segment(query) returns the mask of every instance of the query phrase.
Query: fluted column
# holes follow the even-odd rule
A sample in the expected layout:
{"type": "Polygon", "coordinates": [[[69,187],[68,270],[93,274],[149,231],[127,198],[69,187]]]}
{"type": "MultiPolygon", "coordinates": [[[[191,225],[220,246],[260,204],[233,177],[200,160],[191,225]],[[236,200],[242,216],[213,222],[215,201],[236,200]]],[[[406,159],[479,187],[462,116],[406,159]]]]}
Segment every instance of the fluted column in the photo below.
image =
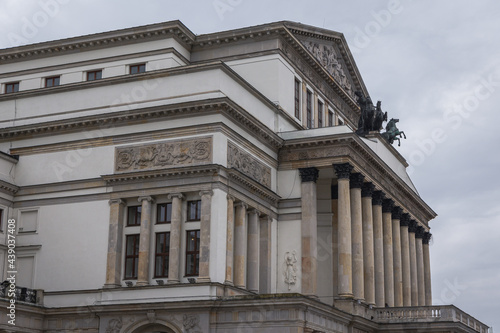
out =
{"type": "Polygon", "coordinates": [[[248,227],[247,270],[247,290],[257,293],[259,290],[259,220],[260,212],[254,208],[249,211],[248,222],[248,227]]]}
{"type": "Polygon", "coordinates": [[[106,272],[106,282],[104,286],[106,288],[121,287],[121,266],[122,260],[123,216],[125,202],[119,199],[113,199],[109,201],[110,209],[108,243],[107,263],[106,272]]]}
{"type": "Polygon", "coordinates": [[[364,293],[364,274],[363,251],[363,241],[362,210],[361,188],[363,185],[364,176],[359,173],[351,173],[350,178],[350,194],[351,216],[352,249],[352,256],[353,264],[352,262],[353,274],[353,291],[354,299],[364,301],[365,298],[364,293]]]}
{"type": "Polygon", "coordinates": [[[199,276],[196,282],[210,282],[210,239],[211,217],[211,204],[213,193],[213,191],[209,190],[204,190],[199,193],[201,200],[200,232],[200,243],[199,266],[199,276]]]}
{"type": "Polygon", "coordinates": [[[392,222],[393,244],[393,259],[394,281],[394,306],[399,307],[403,307],[403,292],[402,269],[402,253],[401,242],[400,221],[402,213],[402,208],[395,206],[392,211],[392,222]]]}
{"type": "Polygon", "coordinates": [[[423,306],[427,304],[425,304],[425,281],[424,266],[423,243],[424,231],[425,233],[424,227],[418,226],[415,236],[417,264],[417,270],[418,292],[418,298],[419,306],[423,306]]]}
{"type": "Polygon", "coordinates": [[[170,235],[169,259],[168,276],[168,283],[170,284],[179,283],[180,279],[180,265],[181,243],[181,234],[182,212],[182,201],[185,197],[180,193],[172,193],[168,195],[168,198],[172,200],[171,224],[170,235]]]}
{"type": "Polygon", "coordinates": [[[141,210],[141,216],[139,248],[138,269],[138,275],[137,284],[138,286],[145,285],[149,285],[149,263],[151,236],[152,225],[151,220],[151,207],[154,200],[151,196],[145,196],[143,197],[139,197],[138,200],[142,205],[141,210]]]}
{"type": "Polygon", "coordinates": [[[338,293],[340,297],[351,298],[353,297],[352,279],[352,251],[351,220],[350,197],[349,183],[350,173],[354,167],[348,163],[336,164],[333,165],[338,178],[338,243],[339,258],[338,267],[338,293]]]}
{"type": "Polygon", "coordinates": [[[246,288],[246,262],[247,240],[247,210],[248,206],[243,202],[239,202],[235,204],[236,209],[235,218],[234,243],[234,285],[241,288],[246,288]]]}
{"type": "Polygon", "coordinates": [[[364,267],[363,271],[364,275],[364,280],[365,300],[368,305],[375,305],[375,279],[374,256],[373,223],[372,201],[372,197],[374,186],[370,181],[363,184],[361,195],[362,197],[362,208],[363,240],[363,259],[364,267]]]}
{"type": "Polygon", "coordinates": [[[432,297],[431,278],[430,257],[430,253],[429,242],[432,236],[432,234],[428,232],[424,232],[423,244],[424,266],[425,293],[425,306],[432,306],[432,297]]]}
{"type": "Polygon", "coordinates": [[[302,293],[305,295],[317,295],[317,197],[316,184],[319,174],[319,169],[312,167],[308,168],[303,168],[299,169],[301,180],[301,205],[302,213],[301,234],[302,256],[302,272],[301,279],[302,293]]]}
{"type": "Polygon", "coordinates": [[[387,306],[392,307],[394,306],[394,285],[393,262],[393,248],[392,225],[392,209],[394,203],[392,199],[384,199],[382,207],[383,217],[383,229],[384,251],[384,271],[385,293],[385,302],[387,306]]]}
{"type": "Polygon", "coordinates": [[[409,225],[409,243],[410,265],[411,287],[411,306],[419,306],[418,293],[417,269],[416,243],[415,238],[415,233],[417,228],[417,224],[415,220],[410,220],[409,225]]]}
{"type": "Polygon", "coordinates": [[[385,293],[384,270],[384,258],[383,235],[382,203],[384,198],[384,193],[381,191],[374,191],[372,198],[373,225],[374,239],[374,256],[375,278],[375,302],[377,307],[385,307],[385,293]]]}
{"type": "Polygon", "coordinates": [[[262,294],[266,294],[271,293],[271,263],[272,255],[271,251],[272,241],[272,218],[269,216],[265,216],[260,219],[260,225],[259,230],[260,234],[260,238],[259,245],[260,243],[259,254],[259,292],[262,294]]]}
{"type": "Polygon", "coordinates": [[[411,306],[411,276],[410,259],[409,240],[409,236],[408,227],[410,220],[409,213],[405,213],[401,215],[400,225],[401,243],[402,257],[402,269],[403,291],[403,307],[411,306]]]}
{"type": "Polygon", "coordinates": [[[339,276],[338,269],[338,185],[331,185],[331,195],[332,199],[331,203],[332,215],[332,271],[332,279],[333,295],[334,297],[338,296],[338,274],[339,276]]]}
{"type": "Polygon", "coordinates": [[[233,285],[233,273],[234,253],[233,249],[234,245],[234,203],[235,199],[232,195],[227,195],[227,222],[226,245],[226,269],[225,280],[224,284],[233,285]]]}

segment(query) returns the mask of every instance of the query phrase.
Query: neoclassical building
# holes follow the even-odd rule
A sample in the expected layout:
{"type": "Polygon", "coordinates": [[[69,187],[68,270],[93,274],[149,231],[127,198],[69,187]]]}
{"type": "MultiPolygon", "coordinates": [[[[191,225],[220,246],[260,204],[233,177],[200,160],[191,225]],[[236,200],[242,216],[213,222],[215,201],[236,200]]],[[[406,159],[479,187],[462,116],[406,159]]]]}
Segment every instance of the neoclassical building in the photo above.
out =
{"type": "Polygon", "coordinates": [[[342,34],[292,22],[281,22],[197,36],[179,21],[151,25],[0,50],[0,273],[3,283],[0,292],[0,332],[178,333],[214,332],[487,332],[489,327],[454,306],[432,305],[429,241],[431,237],[429,222],[437,215],[419,195],[406,172],[408,163],[376,129],[360,134],[362,110],[358,96],[370,97],[342,34]]]}

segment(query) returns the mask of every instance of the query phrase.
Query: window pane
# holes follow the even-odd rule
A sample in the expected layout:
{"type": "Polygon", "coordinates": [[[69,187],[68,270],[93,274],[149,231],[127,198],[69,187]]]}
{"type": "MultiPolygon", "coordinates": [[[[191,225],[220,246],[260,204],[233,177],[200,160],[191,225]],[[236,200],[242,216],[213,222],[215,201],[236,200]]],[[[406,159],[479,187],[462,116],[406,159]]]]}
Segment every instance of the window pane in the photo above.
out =
{"type": "Polygon", "coordinates": [[[195,268],[194,255],[190,254],[187,255],[186,264],[186,275],[194,275],[195,273],[195,268]]]}
{"type": "Polygon", "coordinates": [[[140,206],[131,206],[127,208],[129,209],[128,210],[127,225],[129,226],[133,226],[140,225],[141,217],[141,213],[142,207],[140,206]]]}
{"type": "Polygon", "coordinates": [[[187,251],[195,251],[196,249],[196,232],[189,232],[188,235],[187,251]]]}
{"type": "Polygon", "coordinates": [[[98,71],[97,73],[96,71],[96,79],[101,79],[102,77],[102,71],[98,71]]]}
{"type": "Polygon", "coordinates": [[[159,204],[157,210],[157,223],[167,223],[171,221],[171,216],[172,204],[170,203],[166,203],[164,204],[159,204]]]}
{"type": "Polygon", "coordinates": [[[126,261],[126,265],[125,278],[130,278],[134,277],[133,266],[133,258],[127,258],[126,261]]]}
{"type": "Polygon", "coordinates": [[[163,274],[162,257],[158,256],[156,257],[155,266],[155,277],[161,277],[163,274]]]}

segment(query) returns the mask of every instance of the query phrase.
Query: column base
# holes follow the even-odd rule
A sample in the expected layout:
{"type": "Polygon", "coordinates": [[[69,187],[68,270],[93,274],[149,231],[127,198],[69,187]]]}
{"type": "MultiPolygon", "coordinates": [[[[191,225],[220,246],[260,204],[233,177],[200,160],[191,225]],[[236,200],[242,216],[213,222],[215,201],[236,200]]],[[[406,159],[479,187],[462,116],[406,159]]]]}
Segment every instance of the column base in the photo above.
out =
{"type": "Polygon", "coordinates": [[[350,300],[354,299],[354,294],[350,293],[343,293],[345,294],[341,294],[337,295],[340,297],[338,298],[346,299],[350,299],[350,300]]]}
{"type": "Polygon", "coordinates": [[[138,281],[136,284],[136,286],[148,286],[149,284],[148,282],[144,281],[138,281]]]}
{"type": "Polygon", "coordinates": [[[121,284],[105,284],[103,287],[103,289],[107,289],[118,288],[122,287],[121,284]]]}
{"type": "Polygon", "coordinates": [[[196,279],[197,283],[207,283],[211,282],[210,278],[208,277],[199,277],[196,279]]]}
{"type": "Polygon", "coordinates": [[[234,283],[231,281],[228,280],[224,281],[224,283],[225,285],[234,286],[234,283]]]}
{"type": "Polygon", "coordinates": [[[171,279],[167,280],[167,284],[178,284],[181,282],[178,280],[169,280],[171,279]]]}

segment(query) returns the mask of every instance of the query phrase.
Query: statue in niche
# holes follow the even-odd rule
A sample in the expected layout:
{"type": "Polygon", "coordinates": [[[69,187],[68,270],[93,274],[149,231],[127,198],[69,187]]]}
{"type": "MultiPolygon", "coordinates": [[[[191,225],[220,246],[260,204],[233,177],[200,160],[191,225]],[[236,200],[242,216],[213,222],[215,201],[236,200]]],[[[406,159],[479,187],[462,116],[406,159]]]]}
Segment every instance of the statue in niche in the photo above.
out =
{"type": "Polygon", "coordinates": [[[386,126],[386,132],[381,134],[390,144],[393,144],[396,139],[398,141],[398,145],[399,147],[401,143],[400,138],[403,137],[406,139],[406,135],[405,135],[404,131],[399,131],[399,130],[396,125],[397,122],[399,122],[399,119],[396,119],[392,118],[386,126]]]}
{"type": "Polygon", "coordinates": [[[288,286],[288,290],[290,291],[292,286],[296,284],[297,278],[297,267],[296,265],[297,261],[296,252],[294,249],[293,251],[285,253],[283,267],[284,282],[289,285],[288,286]]]}
{"type": "Polygon", "coordinates": [[[381,108],[381,101],[378,101],[375,107],[370,97],[365,97],[362,92],[356,90],[355,95],[357,96],[357,100],[361,110],[361,114],[358,123],[358,128],[356,132],[359,135],[364,137],[370,132],[374,131],[379,132],[382,128],[382,123],[387,120],[387,112],[383,112],[381,108]]]}

